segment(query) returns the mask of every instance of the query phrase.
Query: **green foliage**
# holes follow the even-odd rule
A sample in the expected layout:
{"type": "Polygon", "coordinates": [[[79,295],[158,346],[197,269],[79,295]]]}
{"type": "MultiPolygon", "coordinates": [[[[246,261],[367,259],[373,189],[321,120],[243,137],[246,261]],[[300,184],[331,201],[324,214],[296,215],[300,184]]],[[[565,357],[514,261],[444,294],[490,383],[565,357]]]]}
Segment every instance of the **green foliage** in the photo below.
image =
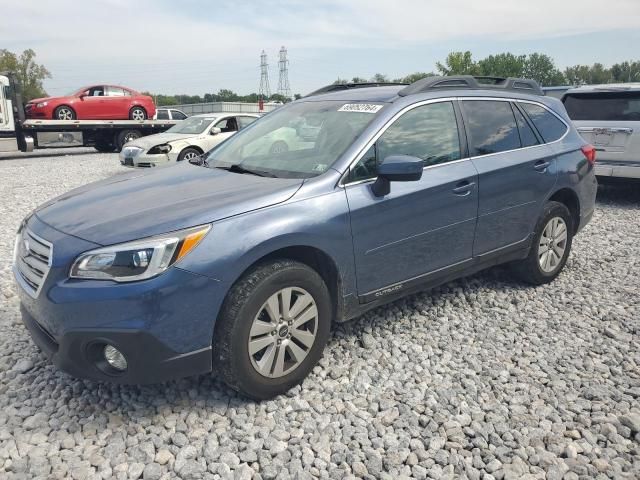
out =
{"type": "Polygon", "coordinates": [[[517,56],[510,53],[499,53],[501,54],[491,55],[477,62],[478,69],[480,75],[485,76],[510,77],[517,77],[522,76],[527,62],[527,55],[519,55],[517,56]]]}
{"type": "Polygon", "coordinates": [[[438,62],[436,64],[436,68],[441,75],[480,75],[480,69],[477,63],[473,61],[471,51],[466,51],[464,52],[453,52],[449,53],[444,63],[438,62]]]}
{"type": "Polygon", "coordinates": [[[402,77],[393,79],[393,82],[410,84],[423,78],[432,76],[436,76],[436,74],[432,72],[416,72],[402,77]]]}
{"type": "Polygon", "coordinates": [[[15,72],[22,89],[23,100],[28,101],[35,98],[48,96],[43,87],[43,80],[51,77],[50,73],[43,65],[37,64],[34,60],[37,54],[31,49],[24,50],[18,57],[16,54],[5,49],[0,49],[0,71],[8,71],[15,72]]]}

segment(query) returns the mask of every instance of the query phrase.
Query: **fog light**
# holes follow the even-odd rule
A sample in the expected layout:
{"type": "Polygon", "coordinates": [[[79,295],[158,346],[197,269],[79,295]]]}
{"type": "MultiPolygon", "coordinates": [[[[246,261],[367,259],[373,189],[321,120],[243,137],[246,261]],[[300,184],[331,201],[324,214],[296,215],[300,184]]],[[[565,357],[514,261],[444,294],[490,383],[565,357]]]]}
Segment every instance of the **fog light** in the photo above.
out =
{"type": "Polygon", "coordinates": [[[104,356],[108,364],[116,370],[123,371],[127,369],[127,362],[125,356],[117,349],[111,345],[106,345],[104,348],[104,356]]]}

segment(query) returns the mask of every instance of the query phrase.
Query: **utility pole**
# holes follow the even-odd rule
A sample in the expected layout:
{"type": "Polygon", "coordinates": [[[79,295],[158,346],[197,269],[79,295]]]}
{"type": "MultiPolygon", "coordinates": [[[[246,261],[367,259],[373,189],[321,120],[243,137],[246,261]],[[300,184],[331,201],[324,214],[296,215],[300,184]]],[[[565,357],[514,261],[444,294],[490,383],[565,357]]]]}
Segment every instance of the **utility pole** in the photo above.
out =
{"type": "Polygon", "coordinates": [[[260,66],[261,74],[259,92],[258,97],[259,95],[260,110],[264,110],[263,109],[264,100],[269,98],[271,94],[269,82],[267,56],[264,50],[263,50],[260,57],[261,61],[260,66]]]}
{"type": "Polygon", "coordinates": [[[279,52],[279,72],[278,93],[288,99],[291,97],[291,92],[289,83],[288,72],[288,67],[287,50],[283,45],[279,52]]]}

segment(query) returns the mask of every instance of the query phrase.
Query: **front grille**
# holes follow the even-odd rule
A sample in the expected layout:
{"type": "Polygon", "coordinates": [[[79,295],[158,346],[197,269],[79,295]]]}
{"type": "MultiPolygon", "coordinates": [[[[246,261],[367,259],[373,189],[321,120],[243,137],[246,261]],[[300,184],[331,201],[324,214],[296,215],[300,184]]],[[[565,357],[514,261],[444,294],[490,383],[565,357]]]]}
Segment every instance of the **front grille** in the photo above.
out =
{"type": "Polygon", "coordinates": [[[28,293],[35,297],[37,296],[42,286],[51,267],[52,249],[52,245],[48,242],[29,231],[26,227],[18,235],[16,249],[16,258],[15,260],[18,273],[23,281],[23,286],[28,293]]]}

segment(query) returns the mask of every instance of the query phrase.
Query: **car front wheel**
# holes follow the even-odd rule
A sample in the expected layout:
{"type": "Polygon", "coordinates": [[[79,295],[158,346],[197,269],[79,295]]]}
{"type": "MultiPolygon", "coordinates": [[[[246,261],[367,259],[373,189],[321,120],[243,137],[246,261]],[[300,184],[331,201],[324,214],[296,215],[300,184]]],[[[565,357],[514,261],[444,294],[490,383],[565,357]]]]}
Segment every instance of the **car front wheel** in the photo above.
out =
{"type": "Polygon", "coordinates": [[[213,342],[214,368],[230,386],[247,396],[256,399],[265,399],[284,393],[294,386],[302,382],[319,360],[329,335],[332,311],[330,294],[324,281],[316,271],[304,264],[287,259],[283,259],[259,266],[248,273],[236,283],[227,296],[217,322],[213,342]]]}
{"type": "Polygon", "coordinates": [[[538,222],[529,254],[527,258],[514,264],[513,269],[520,278],[528,283],[539,285],[551,282],[557,277],[565,265],[571,250],[573,234],[573,219],[567,207],[562,203],[551,201],[546,204],[543,213],[538,222]]]}
{"type": "Polygon", "coordinates": [[[53,115],[55,120],[72,120],[76,119],[76,115],[74,110],[67,106],[61,106],[56,108],[53,115]]]}

